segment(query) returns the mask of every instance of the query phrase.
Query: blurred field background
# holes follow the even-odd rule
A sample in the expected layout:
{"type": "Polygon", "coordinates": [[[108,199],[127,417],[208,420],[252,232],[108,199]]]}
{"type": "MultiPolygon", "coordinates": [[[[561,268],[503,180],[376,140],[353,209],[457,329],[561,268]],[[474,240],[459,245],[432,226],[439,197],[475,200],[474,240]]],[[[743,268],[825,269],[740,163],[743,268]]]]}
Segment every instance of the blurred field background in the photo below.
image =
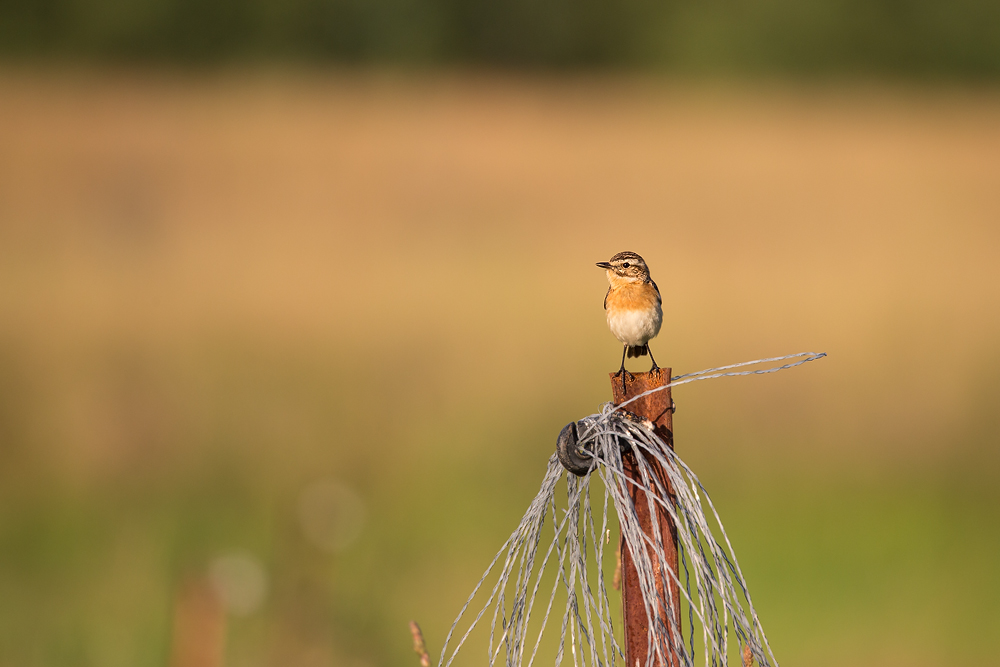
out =
{"type": "MultiPolygon", "coordinates": [[[[405,622],[418,619],[435,656],[455,614],[535,493],[560,428],[608,400],[621,349],[604,324],[605,276],[593,264],[627,248],[645,256],[664,295],[666,323],[654,346],[657,360],[679,372],[806,350],[827,351],[830,358],[776,375],[699,383],[677,389],[676,447],[714,495],[777,657],[784,665],[916,666],[1000,663],[1000,223],[1000,23],[996,3],[876,3],[650,4],[470,3],[93,2],[0,3],[0,518],[0,666],[416,665],[405,622]]],[[[482,664],[478,647],[459,664],[482,664]]]]}

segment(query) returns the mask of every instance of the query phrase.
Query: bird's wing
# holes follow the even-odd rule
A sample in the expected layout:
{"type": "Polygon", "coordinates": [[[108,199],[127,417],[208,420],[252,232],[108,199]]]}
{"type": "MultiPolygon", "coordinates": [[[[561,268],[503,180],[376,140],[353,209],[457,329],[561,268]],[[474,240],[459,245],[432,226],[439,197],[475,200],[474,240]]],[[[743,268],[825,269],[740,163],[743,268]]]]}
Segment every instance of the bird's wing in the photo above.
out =
{"type": "Polygon", "coordinates": [[[612,289],[609,285],[608,293],[607,291],[604,301],[604,309],[607,310],[607,300],[609,295],[611,294],[612,289]]]}
{"type": "Polygon", "coordinates": [[[651,283],[656,293],[658,298],[661,302],[662,304],[662,299],[660,293],[660,292],[655,282],[651,279],[650,278],[650,283],[651,283]]]}

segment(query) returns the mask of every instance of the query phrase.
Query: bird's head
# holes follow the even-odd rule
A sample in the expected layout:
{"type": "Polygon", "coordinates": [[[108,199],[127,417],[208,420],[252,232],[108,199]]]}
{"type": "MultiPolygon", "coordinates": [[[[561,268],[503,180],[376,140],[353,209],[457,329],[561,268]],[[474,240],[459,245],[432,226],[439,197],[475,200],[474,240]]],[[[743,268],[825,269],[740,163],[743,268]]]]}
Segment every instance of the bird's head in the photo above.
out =
{"type": "Polygon", "coordinates": [[[606,269],[608,278],[612,286],[618,286],[626,283],[645,282],[649,280],[649,271],[642,257],[634,252],[625,251],[614,255],[609,261],[596,263],[598,267],[606,269]]]}

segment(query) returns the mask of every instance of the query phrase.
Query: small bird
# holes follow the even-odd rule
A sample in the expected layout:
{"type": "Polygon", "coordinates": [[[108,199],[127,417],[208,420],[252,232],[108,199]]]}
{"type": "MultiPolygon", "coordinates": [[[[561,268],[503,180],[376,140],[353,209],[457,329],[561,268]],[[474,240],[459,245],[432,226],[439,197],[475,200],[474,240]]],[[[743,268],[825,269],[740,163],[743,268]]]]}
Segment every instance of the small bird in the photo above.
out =
{"type": "Polygon", "coordinates": [[[625,387],[625,377],[634,378],[625,368],[625,359],[644,356],[648,353],[652,362],[651,373],[659,370],[647,343],[658,334],[662,323],[661,297],[657,286],[650,277],[649,271],[642,257],[633,252],[625,251],[615,255],[607,262],[597,262],[597,266],[606,270],[610,285],[604,301],[608,325],[612,333],[624,346],[621,368],[614,377],[622,376],[623,392],[625,387]]]}

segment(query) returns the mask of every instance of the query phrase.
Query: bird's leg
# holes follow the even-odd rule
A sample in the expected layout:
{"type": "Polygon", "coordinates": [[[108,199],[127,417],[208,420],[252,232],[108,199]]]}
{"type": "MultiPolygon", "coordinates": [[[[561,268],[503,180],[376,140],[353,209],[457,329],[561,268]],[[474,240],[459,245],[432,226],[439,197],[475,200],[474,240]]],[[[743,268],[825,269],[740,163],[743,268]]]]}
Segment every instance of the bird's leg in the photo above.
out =
{"type": "Polygon", "coordinates": [[[626,344],[623,349],[623,353],[620,370],[613,377],[622,377],[622,391],[624,397],[625,391],[625,386],[626,376],[630,380],[634,380],[634,376],[625,369],[625,360],[628,347],[626,344]]]}
{"type": "Polygon", "coordinates": [[[652,354],[651,349],[647,343],[646,349],[650,357],[652,362],[652,366],[649,372],[652,373],[656,372],[657,374],[660,370],[660,369],[655,361],[652,354]]]}
{"type": "MultiPolygon", "coordinates": [[[[650,348],[647,342],[647,351],[651,358],[652,363],[652,367],[649,373],[659,373],[661,369],[659,368],[654,359],[650,348]]],[[[676,410],[676,404],[671,399],[671,405],[670,409],[673,414],[676,410]]]]}

